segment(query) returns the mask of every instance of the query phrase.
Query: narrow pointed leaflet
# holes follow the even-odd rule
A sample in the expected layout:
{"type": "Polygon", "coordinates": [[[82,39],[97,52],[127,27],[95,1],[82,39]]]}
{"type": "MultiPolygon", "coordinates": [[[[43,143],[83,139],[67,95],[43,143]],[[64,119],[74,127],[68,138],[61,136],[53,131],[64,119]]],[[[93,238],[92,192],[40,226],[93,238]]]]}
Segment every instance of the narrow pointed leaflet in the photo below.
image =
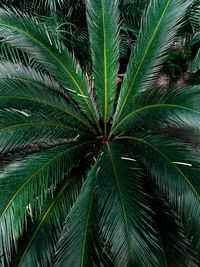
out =
{"type": "Polygon", "coordinates": [[[149,86],[156,77],[166,56],[166,50],[170,47],[180,25],[180,21],[184,16],[186,9],[193,0],[182,1],[184,0],[167,0],[157,1],[151,0],[147,9],[143,17],[141,29],[137,39],[136,45],[132,52],[119,96],[118,103],[114,118],[114,124],[121,119],[122,119],[130,113],[134,111],[137,102],[137,98],[143,90],[148,90],[149,86]]]}

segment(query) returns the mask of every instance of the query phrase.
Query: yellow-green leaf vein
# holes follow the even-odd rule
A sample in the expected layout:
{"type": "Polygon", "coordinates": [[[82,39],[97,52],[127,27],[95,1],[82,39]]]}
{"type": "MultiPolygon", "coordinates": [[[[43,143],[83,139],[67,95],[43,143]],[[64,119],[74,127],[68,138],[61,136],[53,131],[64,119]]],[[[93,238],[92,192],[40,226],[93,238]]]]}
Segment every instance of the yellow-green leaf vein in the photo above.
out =
{"type": "Polygon", "coordinates": [[[115,132],[118,127],[129,118],[139,112],[147,109],[157,108],[161,107],[176,108],[185,110],[190,111],[199,115],[200,115],[200,112],[190,108],[179,105],[171,104],[155,104],[153,105],[145,106],[138,109],[129,114],[120,121],[116,127],[112,130],[111,135],[115,132]]]}
{"type": "Polygon", "coordinates": [[[60,107],[50,103],[40,100],[32,98],[27,97],[15,96],[0,96],[0,99],[7,98],[20,99],[24,100],[31,101],[44,104],[60,110],[69,115],[75,118],[83,124],[87,126],[92,132],[96,134],[96,130],[81,119],[72,113],[63,108],[60,107]]]}
{"type": "Polygon", "coordinates": [[[102,0],[102,12],[103,28],[104,44],[104,81],[105,85],[104,83],[105,89],[105,105],[104,109],[105,107],[104,114],[104,134],[106,137],[107,131],[107,93],[108,95],[107,89],[108,91],[107,84],[107,63],[106,46],[106,31],[105,24],[104,7],[104,0],[102,0]]]}
{"type": "Polygon", "coordinates": [[[161,16],[150,40],[145,51],[143,56],[137,69],[130,86],[128,90],[124,101],[117,117],[116,121],[118,120],[123,110],[125,104],[127,100],[134,83],[137,77],[141,67],[149,50],[152,43],[155,37],[159,27],[167,10],[169,5],[171,1],[172,0],[168,0],[168,1],[164,10],[163,11],[161,16]]]}
{"type": "Polygon", "coordinates": [[[125,208],[124,200],[123,195],[121,191],[119,180],[117,172],[113,158],[111,150],[109,145],[107,142],[107,145],[109,153],[112,166],[115,179],[116,184],[119,194],[122,210],[124,218],[125,225],[127,236],[130,253],[130,256],[132,264],[134,264],[134,260],[133,251],[131,244],[130,232],[129,230],[128,221],[125,208]]]}
{"type": "Polygon", "coordinates": [[[41,122],[31,122],[29,123],[24,123],[16,124],[4,127],[5,128],[0,128],[0,132],[1,132],[14,128],[22,127],[27,126],[32,126],[36,125],[41,126],[47,127],[45,126],[52,127],[60,128],[72,131],[78,132],[82,134],[89,135],[83,131],[81,131],[77,129],[72,128],[64,125],[49,123],[41,122]]]}
{"type": "Polygon", "coordinates": [[[33,178],[45,168],[51,163],[68,152],[79,147],[89,143],[91,142],[86,142],[81,144],[80,144],[69,148],[59,153],[45,163],[37,170],[28,178],[27,179],[24,183],[17,191],[8,203],[1,215],[0,217],[0,221],[1,221],[6,212],[11,205],[14,200],[24,188],[33,178]]]}

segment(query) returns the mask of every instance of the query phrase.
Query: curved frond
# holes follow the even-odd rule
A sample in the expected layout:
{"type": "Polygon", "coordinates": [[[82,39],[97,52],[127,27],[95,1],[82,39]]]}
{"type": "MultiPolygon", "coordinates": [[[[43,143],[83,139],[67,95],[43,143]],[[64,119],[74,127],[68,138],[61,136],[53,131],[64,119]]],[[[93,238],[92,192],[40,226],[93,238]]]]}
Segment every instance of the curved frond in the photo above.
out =
{"type": "Polygon", "coordinates": [[[196,34],[197,31],[198,33],[200,29],[200,22],[199,24],[200,18],[200,1],[198,0],[197,0],[195,4],[194,2],[194,6],[191,9],[189,16],[189,20],[192,26],[193,30],[196,34]]]}
{"type": "Polygon", "coordinates": [[[38,22],[34,21],[22,14],[16,14],[8,10],[0,9],[0,36],[4,37],[4,41],[15,47],[19,48],[37,59],[48,71],[53,76],[60,81],[67,90],[72,92],[71,97],[75,99],[81,106],[84,111],[88,116],[90,118],[98,124],[95,112],[86,81],[83,77],[81,69],[75,64],[69,52],[62,42],[62,41],[55,37],[52,32],[47,29],[44,24],[39,24],[38,22]]]}
{"type": "Polygon", "coordinates": [[[39,63],[34,59],[19,49],[13,47],[7,43],[1,42],[0,47],[0,58],[1,62],[7,62],[7,61],[11,62],[15,64],[22,64],[26,66],[28,66],[36,70],[44,72],[44,70],[40,63],[39,63]]]}
{"type": "MultiPolygon", "coordinates": [[[[196,72],[200,69],[200,48],[197,53],[190,66],[189,67],[189,71],[196,72]]],[[[200,33],[199,34],[200,36],[200,33]]]]}
{"type": "Polygon", "coordinates": [[[165,57],[167,48],[169,48],[180,25],[180,21],[183,19],[185,12],[192,0],[182,1],[184,0],[169,0],[157,1],[151,0],[147,9],[147,10],[143,16],[142,24],[135,48],[133,49],[119,96],[117,108],[114,120],[116,123],[120,118],[122,119],[127,115],[134,110],[134,106],[137,96],[143,91],[148,88],[148,85],[156,78],[165,57]]]}
{"type": "Polygon", "coordinates": [[[102,246],[111,258],[111,265],[116,266],[157,266],[158,264],[156,257],[152,252],[152,247],[157,247],[156,243],[155,233],[153,229],[152,212],[149,205],[149,196],[145,193],[144,179],[144,175],[142,170],[134,160],[126,156],[127,154],[122,151],[127,149],[116,143],[109,143],[104,149],[97,182],[97,194],[98,198],[97,205],[97,211],[100,238],[102,241],[102,246]]]}
{"type": "Polygon", "coordinates": [[[85,148],[88,148],[89,142],[79,143],[61,145],[51,149],[32,155],[21,161],[10,164],[0,171],[0,187],[1,191],[0,198],[0,255],[3,255],[3,262],[10,262],[13,248],[17,246],[17,242],[26,227],[27,216],[28,212],[33,219],[35,217],[42,205],[44,200],[49,194],[53,192],[55,186],[64,179],[65,174],[69,172],[81,156],[85,154],[85,148]]]}
{"type": "Polygon", "coordinates": [[[91,126],[86,118],[80,114],[79,110],[70,102],[57,92],[46,87],[37,86],[36,84],[30,83],[24,81],[12,79],[8,79],[0,78],[0,108],[11,108],[31,110],[46,114],[49,114],[57,119],[62,121],[68,125],[73,127],[75,126],[79,129],[84,129],[86,125],[91,131],[96,132],[94,128],[91,126]]]}
{"type": "Polygon", "coordinates": [[[92,64],[94,76],[95,89],[99,105],[100,113],[104,123],[104,135],[107,136],[107,127],[106,125],[112,115],[115,97],[117,81],[118,65],[118,60],[119,54],[118,50],[119,40],[118,35],[119,35],[117,26],[118,18],[118,0],[111,1],[105,0],[98,1],[94,0],[87,0],[86,3],[87,15],[87,19],[89,31],[90,47],[92,55],[92,64]]]}
{"type": "MultiPolygon", "coordinates": [[[[12,63],[8,61],[5,61],[0,63],[0,79],[4,79],[19,80],[26,83],[26,82],[34,85],[43,87],[48,88],[51,90],[57,91],[63,94],[63,90],[57,81],[55,80],[49,75],[43,73],[30,66],[27,66],[17,62],[16,63],[12,63]]],[[[66,93],[65,96],[66,98],[66,93]]]]}
{"type": "Polygon", "coordinates": [[[166,195],[167,195],[174,208],[178,210],[178,213],[182,219],[187,233],[197,254],[200,252],[200,222],[199,218],[200,214],[200,196],[199,175],[197,175],[200,165],[199,154],[192,151],[194,150],[177,139],[151,133],[136,132],[128,136],[120,137],[117,139],[125,142],[127,141],[134,155],[147,169],[151,177],[156,183],[160,190],[166,195]],[[133,152],[137,150],[137,154],[133,152]]]}
{"type": "Polygon", "coordinates": [[[51,198],[45,203],[41,213],[32,226],[31,224],[31,229],[24,233],[25,244],[18,248],[17,259],[14,260],[15,264],[18,261],[17,266],[37,266],[38,263],[42,266],[49,264],[52,265],[55,252],[55,246],[59,236],[64,223],[64,220],[74,203],[79,193],[82,184],[83,170],[83,165],[80,173],[80,167],[73,170],[70,174],[68,178],[61,184],[53,195],[54,197],[53,199],[51,198]]]}
{"type": "MultiPolygon", "coordinates": [[[[66,5],[66,0],[36,0],[36,4],[37,4],[41,7],[43,7],[47,9],[50,9],[52,11],[56,11],[58,6],[60,7],[64,5],[65,3],[66,5]]],[[[68,2],[70,1],[68,0],[67,0],[68,2]]]]}
{"type": "Polygon", "coordinates": [[[69,214],[66,220],[57,248],[57,254],[55,262],[56,266],[88,266],[89,260],[88,253],[87,249],[88,243],[92,242],[91,239],[91,232],[95,225],[94,222],[95,198],[95,191],[97,179],[98,168],[99,159],[97,159],[88,176],[84,184],[80,194],[75,204],[69,214]]]}
{"type": "Polygon", "coordinates": [[[17,110],[5,110],[0,112],[0,152],[8,151],[16,148],[20,148],[24,147],[29,144],[30,145],[35,142],[45,142],[60,140],[72,139],[76,137],[80,134],[87,135],[84,131],[81,131],[75,128],[69,127],[60,122],[55,120],[50,117],[23,111],[17,110]]]}
{"type": "Polygon", "coordinates": [[[167,126],[178,128],[200,132],[200,109],[199,86],[195,86],[182,89],[183,88],[178,88],[171,90],[163,90],[159,88],[153,91],[148,94],[144,94],[142,98],[143,102],[140,101],[137,108],[122,119],[113,129],[111,133],[119,134],[120,132],[125,131],[131,130],[133,128],[140,128],[153,129],[161,127],[169,127],[167,126]]]}

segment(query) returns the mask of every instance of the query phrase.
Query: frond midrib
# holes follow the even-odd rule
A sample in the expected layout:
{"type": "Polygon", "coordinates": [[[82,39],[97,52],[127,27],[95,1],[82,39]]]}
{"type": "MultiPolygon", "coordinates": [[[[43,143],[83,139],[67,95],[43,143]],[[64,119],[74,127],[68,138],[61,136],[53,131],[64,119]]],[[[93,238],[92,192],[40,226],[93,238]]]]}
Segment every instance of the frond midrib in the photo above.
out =
{"type": "MultiPolygon", "coordinates": [[[[142,65],[144,61],[148,51],[152,43],[162,21],[166,12],[171,1],[172,0],[168,0],[168,1],[164,10],[156,27],[148,44],[140,63],[133,78],[130,86],[127,92],[125,99],[122,104],[122,106],[116,119],[113,125],[114,127],[115,122],[118,121],[119,118],[122,112],[127,100],[134,83],[134,82],[136,79],[142,65]]],[[[112,129],[111,130],[112,132],[112,129]]]]}
{"type": "Polygon", "coordinates": [[[58,109],[71,116],[75,118],[90,129],[92,132],[96,134],[96,130],[91,126],[78,117],[72,113],[68,111],[65,109],[53,104],[37,99],[27,97],[15,96],[11,96],[7,95],[9,96],[0,96],[0,98],[22,99],[23,100],[31,101],[44,104],[52,107],[56,109],[58,109]]]}
{"type": "Polygon", "coordinates": [[[46,126],[60,128],[69,130],[81,133],[82,134],[87,135],[89,134],[83,131],[79,131],[81,130],[76,129],[63,125],[55,124],[51,123],[39,122],[31,122],[29,123],[25,123],[17,124],[9,126],[3,127],[5,128],[0,128],[0,132],[8,130],[14,128],[22,127],[27,126],[35,126],[33,125],[43,126],[45,127],[46,126]]]}
{"type": "Polygon", "coordinates": [[[185,110],[190,111],[199,115],[200,115],[200,112],[191,108],[190,108],[183,106],[175,104],[152,104],[154,105],[150,105],[142,107],[136,110],[129,114],[120,121],[117,125],[112,131],[110,135],[111,136],[121,124],[125,121],[130,117],[137,113],[146,109],[148,109],[160,107],[168,107],[177,108],[185,110]]]}
{"type": "Polygon", "coordinates": [[[107,143],[107,146],[110,158],[111,164],[112,166],[115,179],[115,181],[119,195],[121,205],[124,219],[126,231],[128,242],[129,249],[130,253],[130,256],[132,264],[134,264],[134,259],[133,250],[131,244],[130,232],[129,230],[128,221],[125,208],[124,199],[121,190],[119,182],[119,180],[117,172],[113,158],[111,150],[109,143],[107,143]]]}
{"type": "Polygon", "coordinates": [[[105,0],[102,0],[102,14],[103,26],[103,30],[104,46],[104,81],[105,85],[104,83],[105,89],[105,102],[104,119],[104,134],[106,137],[107,133],[107,104],[108,98],[107,100],[108,95],[106,94],[108,94],[107,90],[108,92],[107,83],[107,63],[106,46],[106,31],[105,24],[104,7],[104,3],[103,1],[105,0]]]}

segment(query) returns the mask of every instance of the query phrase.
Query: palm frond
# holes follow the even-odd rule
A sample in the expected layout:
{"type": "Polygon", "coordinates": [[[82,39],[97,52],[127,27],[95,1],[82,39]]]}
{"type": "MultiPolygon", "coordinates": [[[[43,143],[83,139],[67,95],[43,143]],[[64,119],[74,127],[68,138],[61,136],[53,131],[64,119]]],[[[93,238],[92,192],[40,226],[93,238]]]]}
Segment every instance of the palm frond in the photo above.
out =
{"type": "Polygon", "coordinates": [[[156,183],[161,192],[167,195],[175,210],[177,210],[184,224],[187,235],[198,255],[200,251],[200,227],[199,223],[200,209],[200,189],[198,181],[198,176],[196,172],[198,171],[200,165],[199,154],[194,152],[192,148],[186,145],[177,139],[152,133],[135,132],[135,133],[125,137],[120,137],[117,139],[125,141],[129,140],[128,145],[132,147],[132,152],[137,159],[146,167],[151,177],[156,183]],[[133,152],[137,150],[137,154],[133,152]]]}
{"type": "Polygon", "coordinates": [[[80,131],[75,128],[69,127],[60,122],[55,120],[50,117],[37,114],[29,112],[11,109],[12,110],[8,110],[0,111],[0,152],[4,152],[12,150],[18,148],[22,148],[28,145],[42,141],[45,142],[60,140],[72,140],[80,134],[88,134],[83,131],[80,131]]]}
{"type": "Polygon", "coordinates": [[[130,266],[134,265],[141,266],[157,266],[158,263],[155,256],[152,252],[152,247],[157,247],[157,242],[153,228],[152,212],[149,205],[149,197],[145,192],[143,176],[144,177],[143,171],[136,162],[125,153],[126,148],[116,143],[111,143],[106,146],[103,151],[104,152],[100,166],[97,183],[97,214],[99,229],[99,237],[102,242],[102,246],[112,260],[110,265],[117,266],[130,266]]]}
{"type": "Polygon", "coordinates": [[[91,62],[91,57],[89,45],[89,41],[88,30],[85,28],[81,28],[75,27],[72,33],[71,34],[71,46],[76,57],[81,61],[87,60],[86,63],[91,62]]]}
{"type": "MultiPolygon", "coordinates": [[[[196,33],[192,39],[190,43],[191,46],[195,44],[200,42],[200,31],[196,33]]],[[[199,28],[199,30],[200,30],[200,29],[199,28]]]]}
{"type": "Polygon", "coordinates": [[[17,247],[17,242],[26,227],[28,213],[33,218],[35,217],[48,195],[53,192],[55,186],[64,179],[65,174],[71,170],[75,163],[79,161],[82,155],[84,155],[86,147],[88,148],[89,142],[83,143],[76,143],[61,145],[57,147],[32,155],[21,161],[16,162],[8,166],[0,172],[0,186],[1,190],[0,201],[1,204],[0,209],[0,238],[0,254],[3,255],[4,262],[10,262],[13,249],[17,247]]]}
{"type": "Polygon", "coordinates": [[[41,65],[41,64],[36,61],[37,60],[29,56],[25,53],[19,49],[15,48],[10,45],[6,43],[2,42],[0,45],[0,58],[1,62],[6,62],[8,61],[13,63],[14,64],[22,64],[30,68],[30,67],[38,71],[45,72],[44,68],[41,65]]]}
{"type": "Polygon", "coordinates": [[[92,55],[92,64],[94,76],[95,89],[97,97],[99,103],[100,113],[104,123],[104,131],[105,137],[107,134],[107,127],[106,125],[113,113],[114,97],[116,90],[117,77],[118,69],[118,43],[119,45],[118,35],[119,35],[117,26],[118,18],[118,0],[110,1],[104,0],[100,1],[90,0],[86,0],[87,18],[90,43],[90,47],[92,55]]]}
{"type": "Polygon", "coordinates": [[[0,63],[0,79],[7,79],[20,80],[22,81],[31,83],[31,84],[49,88],[55,91],[62,92],[63,94],[60,84],[49,75],[39,71],[33,67],[29,64],[27,64],[28,66],[25,65],[20,62],[17,61],[13,63],[7,60],[0,63]]]}
{"type": "Polygon", "coordinates": [[[39,216],[31,226],[31,229],[27,231],[24,235],[25,245],[21,241],[22,246],[18,248],[17,259],[13,260],[19,266],[35,266],[39,263],[41,266],[47,264],[52,265],[55,252],[55,246],[59,236],[64,223],[64,220],[76,200],[80,190],[83,180],[82,178],[84,173],[83,166],[79,166],[71,171],[68,178],[62,183],[54,193],[53,198],[49,198],[47,202],[45,203],[41,213],[39,216]]]}
{"type": "Polygon", "coordinates": [[[148,1],[144,0],[121,0],[120,3],[120,7],[121,15],[123,23],[122,23],[121,27],[123,30],[127,30],[129,31],[136,36],[138,35],[141,21],[141,19],[144,9],[147,4],[148,1]]]}
{"type": "Polygon", "coordinates": [[[76,202],[69,214],[67,218],[63,229],[61,235],[57,248],[57,253],[55,262],[56,266],[85,266],[89,263],[88,252],[87,248],[89,243],[91,243],[91,232],[95,225],[94,223],[95,207],[95,191],[97,179],[98,168],[99,158],[98,158],[95,163],[88,175],[76,202]]]}
{"type": "Polygon", "coordinates": [[[24,14],[20,13],[17,14],[10,10],[6,10],[0,9],[0,36],[4,37],[4,41],[15,47],[19,48],[38,60],[49,72],[54,77],[59,80],[68,91],[71,92],[71,97],[75,99],[79,103],[86,114],[98,125],[94,106],[90,97],[88,86],[86,81],[83,77],[81,69],[74,62],[69,52],[61,40],[60,40],[54,36],[53,32],[49,31],[45,25],[32,20],[24,14]]]}
{"type": "MultiPolygon", "coordinates": [[[[182,88],[175,88],[170,89],[162,88],[158,88],[154,89],[147,93],[145,92],[138,101],[135,110],[123,118],[113,129],[112,133],[118,134],[121,132],[130,130],[134,127],[139,128],[154,129],[159,127],[172,127],[181,128],[186,130],[189,129],[198,133],[200,129],[199,127],[200,125],[199,118],[200,120],[199,90],[199,86],[192,86],[194,87],[182,88]]],[[[192,132],[189,134],[192,135],[192,132]]]]}
{"type": "MultiPolygon", "coordinates": [[[[30,143],[32,144],[27,144],[23,147],[18,146],[10,150],[8,150],[4,152],[0,152],[0,168],[3,168],[9,164],[13,163],[13,162],[21,160],[32,154],[37,153],[41,153],[39,152],[43,151],[60,145],[67,144],[72,141],[70,140],[59,139],[51,141],[41,140],[36,142],[30,143]]],[[[77,140],[77,136],[73,139],[77,140]]]]}
{"type": "MultiPolygon", "coordinates": [[[[67,3],[64,3],[67,1],[63,0],[35,0],[36,3],[42,5],[40,6],[44,6],[47,9],[48,8],[53,11],[57,11],[56,10],[58,6],[62,6],[67,3]]],[[[66,0],[68,1],[70,0],[66,0]]]]}
{"type": "Polygon", "coordinates": [[[126,73],[119,96],[117,108],[114,118],[115,123],[121,118],[122,119],[131,112],[133,112],[136,99],[141,92],[147,89],[149,84],[156,78],[165,57],[167,48],[171,45],[178,28],[187,8],[192,1],[174,0],[154,1],[152,0],[143,16],[142,24],[135,48],[132,50],[132,54],[130,58],[126,73]]]}
{"type": "MultiPolygon", "coordinates": [[[[21,77],[21,81],[19,76],[18,79],[12,79],[11,77],[6,79],[2,77],[0,79],[0,97],[1,101],[0,106],[1,109],[6,108],[13,108],[24,109],[32,111],[40,111],[40,113],[45,115],[50,114],[59,120],[63,121],[68,125],[75,126],[79,129],[86,127],[95,133],[95,129],[93,128],[85,117],[81,115],[79,111],[74,104],[67,99],[63,97],[64,92],[56,90],[51,90],[51,88],[38,86],[35,81],[31,83],[26,80],[22,73],[21,77]]],[[[34,75],[33,71],[32,73],[33,77],[34,75]]]]}

